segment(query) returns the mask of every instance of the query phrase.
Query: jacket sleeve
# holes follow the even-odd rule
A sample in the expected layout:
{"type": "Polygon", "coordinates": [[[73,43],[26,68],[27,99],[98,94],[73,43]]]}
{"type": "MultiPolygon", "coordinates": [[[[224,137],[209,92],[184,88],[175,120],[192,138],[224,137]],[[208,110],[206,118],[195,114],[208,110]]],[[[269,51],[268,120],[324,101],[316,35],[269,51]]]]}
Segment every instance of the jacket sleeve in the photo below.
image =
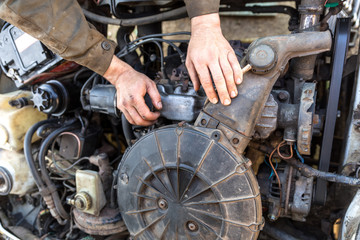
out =
{"type": "Polygon", "coordinates": [[[90,24],[85,19],[80,6],[76,0],[0,0],[0,18],[16,26],[39,40],[55,53],[68,60],[74,61],[81,65],[85,66],[102,75],[105,73],[109,66],[116,47],[115,43],[107,39],[90,24]]]}
{"type": "Polygon", "coordinates": [[[220,1],[221,0],[184,0],[186,5],[187,11],[190,18],[192,18],[198,16],[212,13],[216,13],[219,11],[220,1]]]}

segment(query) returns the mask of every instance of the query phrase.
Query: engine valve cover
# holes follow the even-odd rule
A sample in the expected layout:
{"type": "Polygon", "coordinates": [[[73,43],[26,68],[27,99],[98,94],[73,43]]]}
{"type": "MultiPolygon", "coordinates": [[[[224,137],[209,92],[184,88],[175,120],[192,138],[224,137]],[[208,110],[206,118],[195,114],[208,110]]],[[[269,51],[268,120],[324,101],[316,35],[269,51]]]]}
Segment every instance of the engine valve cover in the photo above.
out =
{"type": "Polygon", "coordinates": [[[256,239],[262,224],[260,195],[258,185],[251,168],[245,168],[243,159],[234,155],[217,141],[220,136],[216,134],[209,136],[192,128],[170,127],[154,131],[140,139],[124,156],[119,171],[117,194],[119,207],[130,234],[136,239],[256,239]]]}

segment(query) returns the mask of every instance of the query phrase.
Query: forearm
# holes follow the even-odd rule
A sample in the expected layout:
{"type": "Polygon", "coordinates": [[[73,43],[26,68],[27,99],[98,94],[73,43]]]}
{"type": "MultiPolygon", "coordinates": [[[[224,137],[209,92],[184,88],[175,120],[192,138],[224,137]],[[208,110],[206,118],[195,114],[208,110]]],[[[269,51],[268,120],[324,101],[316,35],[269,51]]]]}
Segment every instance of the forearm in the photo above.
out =
{"type": "Polygon", "coordinates": [[[116,44],[107,39],[87,22],[77,1],[51,0],[47,1],[39,0],[33,0],[29,1],[23,0],[7,0],[1,1],[0,12],[0,18],[1,18],[14,25],[41,41],[51,50],[66,59],[74,61],[93,70],[99,74],[103,75],[109,66],[113,56],[116,44]]]}

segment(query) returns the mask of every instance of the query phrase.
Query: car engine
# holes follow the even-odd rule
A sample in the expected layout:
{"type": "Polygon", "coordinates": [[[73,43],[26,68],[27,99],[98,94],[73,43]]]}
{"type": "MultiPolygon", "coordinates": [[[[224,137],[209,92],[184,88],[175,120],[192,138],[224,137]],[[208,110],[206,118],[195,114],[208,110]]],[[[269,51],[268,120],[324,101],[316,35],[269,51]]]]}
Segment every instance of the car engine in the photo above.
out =
{"type": "MultiPolygon", "coordinates": [[[[161,96],[163,107],[156,123],[149,127],[136,126],[129,123],[116,105],[116,89],[106,79],[86,68],[65,60],[53,53],[39,41],[12,25],[4,22],[0,35],[0,65],[2,70],[0,102],[0,232],[7,239],[251,239],[354,239],[359,236],[358,189],[360,185],[358,148],[359,144],[359,87],[357,82],[358,56],[347,54],[353,42],[357,42],[359,1],[317,1],[296,0],[296,8],[281,6],[247,6],[244,1],[225,1],[221,11],[249,11],[257,13],[284,13],[290,15],[289,28],[292,34],[260,38],[250,44],[235,40],[230,41],[241,65],[250,69],[244,75],[244,81],[238,88],[239,95],[227,106],[209,102],[202,88],[196,92],[184,64],[191,32],[162,33],[155,31],[142,35],[131,41],[129,35],[135,27],[124,20],[117,34],[119,49],[115,55],[153,79],[161,96]],[[2,88],[5,81],[12,83],[10,88],[2,88]],[[345,137],[337,137],[340,131],[345,137]]],[[[108,24],[98,20],[97,10],[106,9],[117,18],[105,17],[110,22],[123,18],[124,11],[135,14],[161,8],[176,9],[183,6],[182,1],[105,1],[96,1],[95,8],[84,7],[85,17],[103,26],[108,24]]],[[[145,22],[150,25],[137,27],[140,34],[158,23],[145,22]]],[[[151,110],[155,111],[147,94],[144,99],[151,110]]],[[[183,13],[179,9],[180,14],[169,19],[181,18],[183,13]]]]}

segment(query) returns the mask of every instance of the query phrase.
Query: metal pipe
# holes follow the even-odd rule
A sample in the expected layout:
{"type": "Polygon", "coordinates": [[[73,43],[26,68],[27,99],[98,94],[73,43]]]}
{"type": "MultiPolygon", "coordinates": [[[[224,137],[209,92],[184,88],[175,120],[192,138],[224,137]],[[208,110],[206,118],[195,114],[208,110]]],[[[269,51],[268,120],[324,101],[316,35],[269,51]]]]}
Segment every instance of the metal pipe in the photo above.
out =
{"type": "MultiPolygon", "coordinates": [[[[299,7],[300,17],[300,25],[299,30],[300,32],[309,31],[318,31],[319,28],[320,16],[323,12],[324,8],[324,0],[302,0],[299,7]]],[[[312,79],[315,67],[316,55],[311,55],[313,56],[308,56],[296,59],[293,61],[291,69],[292,71],[292,76],[298,79],[305,80],[303,81],[312,79]]]]}
{"type": "Polygon", "coordinates": [[[296,159],[294,158],[290,158],[292,159],[284,159],[284,162],[285,161],[296,168],[306,177],[314,177],[322,179],[331,182],[341,183],[344,184],[357,187],[360,187],[360,179],[355,178],[333,173],[328,172],[320,171],[300,162],[296,159]]]}

